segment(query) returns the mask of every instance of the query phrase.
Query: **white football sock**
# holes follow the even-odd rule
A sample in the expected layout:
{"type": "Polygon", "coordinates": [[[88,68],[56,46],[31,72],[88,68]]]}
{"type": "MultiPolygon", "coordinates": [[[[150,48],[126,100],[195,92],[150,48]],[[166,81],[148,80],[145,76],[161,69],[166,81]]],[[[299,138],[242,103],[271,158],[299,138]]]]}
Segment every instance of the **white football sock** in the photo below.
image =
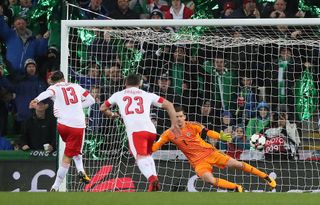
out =
{"type": "Polygon", "coordinates": [[[80,172],[80,171],[84,172],[84,168],[83,164],[82,155],[80,154],[78,155],[73,157],[73,160],[75,164],[77,171],[80,172]]]}
{"type": "Polygon", "coordinates": [[[57,172],[56,178],[54,183],[52,187],[53,189],[58,190],[66,175],[69,169],[70,165],[71,164],[63,164],[65,163],[61,164],[57,172]]]}
{"type": "Polygon", "coordinates": [[[150,156],[140,156],[136,161],[137,164],[142,174],[143,174],[148,180],[150,176],[154,175],[156,176],[155,166],[153,158],[150,156]]]}
{"type": "Polygon", "coordinates": [[[157,176],[157,173],[154,160],[152,156],[148,156],[150,165],[152,169],[152,175],[157,176]]]}

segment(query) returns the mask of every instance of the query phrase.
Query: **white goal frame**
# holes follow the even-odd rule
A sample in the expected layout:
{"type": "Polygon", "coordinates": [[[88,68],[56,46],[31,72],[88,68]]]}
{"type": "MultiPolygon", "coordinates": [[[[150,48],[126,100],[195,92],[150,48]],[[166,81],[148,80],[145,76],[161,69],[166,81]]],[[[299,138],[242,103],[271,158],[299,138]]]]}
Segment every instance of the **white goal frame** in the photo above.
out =
{"type": "MultiPolygon", "coordinates": [[[[68,47],[69,43],[69,36],[68,29],[71,27],[139,27],[172,26],[213,26],[217,27],[228,26],[278,26],[282,25],[295,26],[311,26],[320,25],[320,18],[285,18],[281,19],[197,19],[175,20],[152,20],[148,19],[126,20],[62,20],[61,25],[61,70],[65,76],[67,76],[68,76],[68,65],[69,51],[68,47]]],[[[60,165],[63,154],[63,151],[65,146],[64,142],[59,137],[59,143],[58,154],[59,158],[58,162],[60,165]]],[[[66,178],[61,186],[59,191],[66,191],[66,178]]],[[[68,78],[66,77],[66,81],[68,78]]]]}

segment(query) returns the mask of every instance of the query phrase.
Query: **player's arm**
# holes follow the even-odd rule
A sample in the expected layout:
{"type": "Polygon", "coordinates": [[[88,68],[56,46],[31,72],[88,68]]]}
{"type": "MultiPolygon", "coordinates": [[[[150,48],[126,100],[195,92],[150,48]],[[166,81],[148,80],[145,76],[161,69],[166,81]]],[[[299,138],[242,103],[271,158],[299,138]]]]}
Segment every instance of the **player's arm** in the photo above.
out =
{"type": "Polygon", "coordinates": [[[100,111],[104,113],[107,117],[114,119],[120,117],[118,113],[114,112],[113,113],[110,109],[111,105],[111,103],[109,103],[109,100],[106,100],[100,107],[100,111]]]}
{"type": "Polygon", "coordinates": [[[162,134],[157,142],[154,143],[152,147],[152,152],[154,152],[160,149],[165,143],[169,142],[168,134],[170,131],[168,130],[162,134]]]}
{"type": "Polygon", "coordinates": [[[232,141],[232,137],[230,133],[225,133],[222,131],[219,133],[215,131],[211,130],[206,129],[208,128],[203,128],[202,130],[202,134],[204,134],[204,132],[207,136],[211,138],[216,139],[223,141],[230,142],[232,141]]]}
{"type": "Polygon", "coordinates": [[[81,97],[82,101],[82,107],[85,108],[90,106],[95,103],[95,100],[92,96],[88,91],[85,91],[82,95],[81,97]]]}
{"type": "Polygon", "coordinates": [[[29,103],[29,107],[30,109],[34,108],[35,109],[38,103],[41,101],[51,97],[55,95],[55,91],[53,89],[49,89],[49,87],[47,90],[41,93],[34,99],[29,103]]]}

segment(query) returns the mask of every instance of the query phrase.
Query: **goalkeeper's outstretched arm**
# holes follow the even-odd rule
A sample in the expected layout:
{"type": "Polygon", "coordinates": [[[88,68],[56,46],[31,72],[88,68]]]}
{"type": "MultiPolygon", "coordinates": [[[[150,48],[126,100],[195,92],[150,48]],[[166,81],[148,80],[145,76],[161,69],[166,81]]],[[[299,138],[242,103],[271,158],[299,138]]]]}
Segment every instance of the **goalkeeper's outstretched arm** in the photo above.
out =
{"type": "Polygon", "coordinates": [[[165,143],[169,142],[168,133],[168,132],[172,132],[171,131],[170,129],[166,131],[162,134],[157,142],[153,144],[152,148],[152,152],[154,152],[160,149],[165,143]]]}
{"type": "Polygon", "coordinates": [[[230,133],[225,133],[222,131],[219,133],[215,131],[206,129],[207,128],[204,128],[207,133],[205,134],[209,137],[214,139],[218,139],[222,141],[230,142],[232,141],[232,137],[230,133]]]}

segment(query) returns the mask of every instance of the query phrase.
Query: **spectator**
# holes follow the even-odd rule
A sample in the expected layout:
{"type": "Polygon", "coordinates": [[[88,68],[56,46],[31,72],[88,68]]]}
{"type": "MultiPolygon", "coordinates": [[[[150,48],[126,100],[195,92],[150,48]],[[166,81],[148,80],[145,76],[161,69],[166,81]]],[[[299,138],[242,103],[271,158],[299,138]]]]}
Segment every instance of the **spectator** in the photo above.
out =
{"type": "MultiPolygon", "coordinates": [[[[9,103],[13,98],[13,94],[5,88],[3,86],[0,79],[0,136],[8,134],[7,133],[8,115],[9,110],[8,109],[9,103]]],[[[1,65],[0,66],[0,78],[2,78],[4,74],[4,69],[5,65],[3,64],[1,65]]]]}
{"type": "MultiPolygon", "coordinates": [[[[179,104],[181,99],[175,92],[171,85],[171,81],[167,73],[163,73],[158,79],[156,84],[153,89],[153,93],[154,93],[166,99],[174,104],[179,104]]],[[[167,113],[161,109],[156,109],[156,113],[158,117],[158,128],[161,134],[164,130],[165,130],[169,128],[171,125],[169,121],[168,122],[169,117],[167,113]]]]}
{"type": "Polygon", "coordinates": [[[191,78],[196,77],[196,72],[192,73],[193,69],[190,59],[190,50],[184,45],[180,45],[173,46],[174,52],[172,56],[172,60],[168,64],[164,65],[164,70],[168,71],[171,82],[171,86],[173,87],[176,94],[181,96],[181,102],[185,107],[188,114],[196,113],[196,103],[197,99],[196,90],[196,80],[191,78]]]}
{"type": "Polygon", "coordinates": [[[208,100],[203,100],[205,101],[201,104],[200,113],[199,112],[196,116],[196,121],[200,123],[206,127],[211,130],[214,130],[214,126],[216,123],[214,122],[214,118],[212,113],[213,109],[211,102],[208,100]]]}
{"type": "Polygon", "coordinates": [[[3,151],[8,150],[12,150],[14,149],[10,141],[0,134],[0,150],[3,151]]]}
{"type": "Polygon", "coordinates": [[[287,15],[286,9],[287,3],[285,0],[276,0],[272,6],[272,3],[268,3],[264,5],[262,9],[261,16],[265,18],[270,18],[268,17],[274,18],[276,17],[272,17],[271,16],[271,15],[274,11],[275,15],[277,12],[278,14],[283,13],[286,15],[287,15]]]}
{"type": "Polygon", "coordinates": [[[52,109],[48,109],[50,101],[46,100],[38,103],[35,109],[33,114],[22,126],[21,145],[21,149],[25,151],[28,150],[44,150],[50,152],[56,149],[56,120],[52,113],[52,109]]]}
{"type": "Polygon", "coordinates": [[[196,6],[194,1],[192,0],[191,1],[185,2],[185,6],[188,8],[189,8],[194,14],[196,6]]]}
{"type": "Polygon", "coordinates": [[[43,80],[47,81],[48,74],[54,71],[56,71],[60,69],[60,53],[57,47],[53,46],[52,46],[48,48],[47,54],[45,58],[42,58],[44,59],[40,61],[39,70],[39,75],[43,80]]]}
{"type": "Polygon", "coordinates": [[[130,0],[129,4],[129,8],[140,16],[140,19],[145,19],[149,18],[149,14],[151,10],[149,10],[150,8],[148,4],[148,0],[130,0]]]}
{"type": "Polygon", "coordinates": [[[89,131],[92,133],[96,134],[101,133],[101,132],[104,128],[106,125],[106,121],[104,117],[102,112],[100,112],[101,96],[101,90],[100,86],[96,85],[95,85],[91,87],[90,92],[90,93],[93,97],[95,99],[95,103],[90,106],[88,110],[88,114],[87,123],[88,124],[87,129],[89,131]]]}
{"type": "Polygon", "coordinates": [[[190,71],[188,60],[187,49],[185,45],[177,45],[174,50],[173,57],[173,63],[167,66],[171,66],[168,68],[169,72],[169,76],[171,77],[172,81],[172,86],[177,94],[183,95],[184,90],[191,88],[189,87],[191,86],[187,84],[190,83],[190,71]]]}
{"type": "Polygon", "coordinates": [[[167,1],[165,0],[153,0],[149,2],[151,3],[149,5],[148,3],[149,10],[150,12],[155,9],[159,9],[161,12],[165,12],[169,10],[170,8],[170,7],[167,1]]]}
{"type": "Polygon", "coordinates": [[[225,3],[223,7],[223,12],[222,10],[221,15],[220,17],[223,18],[230,18],[233,13],[235,9],[235,6],[233,2],[231,1],[229,1],[225,3]]]}
{"type": "Polygon", "coordinates": [[[28,17],[28,13],[32,10],[32,0],[19,0],[19,3],[15,3],[15,4],[12,2],[9,7],[10,11],[12,12],[11,14],[14,18],[17,17],[21,17],[25,19],[28,17]]]}
{"type": "Polygon", "coordinates": [[[110,32],[112,32],[112,27],[106,27],[105,26],[104,31],[95,31],[96,37],[90,46],[89,51],[91,59],[93,59],[98,62],[106,62],[115,61],[118,57],[116,50],[118,44],[116,40],[110,35],[110,32]]]}
{"type": "Polygon", "coordinates": [[[298,150],[300,143],[300,139],[296,124],[291,124],[286,113],[280,111],[279,113],[275,113],[272,118],[272,124],[271,128],[267,129],[265,133],[267,140],[265,147],[265,155],[267,159],[298,159],[298,150]]]}
{"type": "MultiPolygon", "coordinates": [[[[10,82],[5,76],[0,77],[0,84],[3,83],[2,86],[14,93],[16,97],[15,97],[14,101],[17,111],[17,119],[18,125],[27,120],[31,116],[31,112],[28,107],[29,107],[29,102],[40,93],[45,90],[47,86],[46,86],[45,82],[41,80],[37,74],[37,70],[36,63],[33,59],[27,59],[25,63],[26,74],[22,76],[15,75],[12,77],[16,80],[14,83],[10,82]]],[[[8,63],[8,67],[10,67],[10,63],[8,63]]]]}
{"type": "Polygon", "coordinates": [[[74,80],[76,82],[85,89],[88,90],[90,90],[92,86],[96,85],[100,85],[100,67],[98,63],[93,61],[92,61],[88,63],[88,65],[85,70],[87,71],[87,74],[82,74],[77,72],[71,68],[69,69],[70,75],[74,80]]]}
{"type": "Polygon", "coordinates": [[[220,132],[222,131],[226,133],[230,133],[231,134],[233,129],[234,123],[234,122],[231,112],[227,111],[224,111],[221,116],[221,120],[220,124],[216,125],[215,131],[216,130],[220,132]]]}
{"type": "Polygon", "coordinates": [[[106,99],[111,96],[111,94],[120,90],[123,88],[123,77],[121,73],[120,65],[116,63],[115,64],[111,64],[106,66],[105,71],[106,82],[102,84],[105,85],[101,88],[101,92],[102,94],[101,99],[102,101],[106,99]]]}
{"type": "Polygon", "coordinates": [[[30,58],[35,59],[35,58],[46,54],[47,50],[48,40],[45,38],[37,39],[33,36],[31,31],[26,28],[27,23],[23,18],[19,17],[15,19],[14,24],[14,29],[11,29],[7,24],[4,19],[2,7],[0,5],[0,36],[4,41],[6,45],[7,49],[6,56],[7,60],[11,63],[13,70],[21,74],[25,74],[24,64],[25,60],[30,58]]]}
{"type": "Polygon", "coordinates": [[[94,20],[95,19],[107,19],[107,18],[109,15],[109,13],[107,9],[106,10],[102,4],[102,0],[90,0],[90,2],[88,6],[84,8],[90,11],[81,10],[80,12],[80,16],[81,14],[82,19],[94,20]]]}
{"type": "Polygon", "coordinates": [[[35,11],[36,9],[32,4],[32,0],[19,0],[19,3],[15,4],[12,4],[12,6],[9,6],[8,16],[10,20],[9,21],[11,26],[13,20],[18,17],[26,19],[27,23],[27,27],[32,31],[33,35],[38,36],[36,37],[41,37],[42,34],[46,32],[47,28],[47,24],[46,17],[45,15],[38,16],[36,21],[30,18],[35,11]]]}
{"type": "Polygon", "coordinates": [[[234,72],[226,68],[226,64],[223,54],[218,53],[214,59],[213,66],[211,61],[205,62],[204,65],[206,72],[204,76],[204,80],[203,84],[204,94],[203,94],[205,98],[210,99],[215,102],[214,108],[215,106],[214,115],[216,118],[220,118],[221,114],[224,110],[231,110],[231,100],[232,96],[236,91],[236,85],[238,85],[234,72]]]}
{"type": "Polygon", "coordinates": [[[129,8],[129,0],[117,0],[117,5],[115,9],[111,12],[110,17],[114,19],[139,19],[139,15],[133,11],[129,8]]]}
{"type": "Polygon", "coordinates": [[[235,111],[235,117],[238,125],[246,126],[248,120],[254,117],[255,117],[256,106],[257,102],[257,97],[256,93],[257,93],[256,89],[252,86],[252,78],[250,73],[249,72],[243,73],[241,71],[240,76],[240,85],[237,90],[237,92],[233,95],[232,99],[233,105],[231,106],[235,111]]]}
{"type": "MultiPolygon", "coordinates": [[[[158,9],[154,9],[150,14],[150,19],[163,19],[163,15],[162,11],[158,9]]],[[[154,31],[159,32],[173,32],[174,30],[170,27],[163,27],[153,26],[155,27],[151,27],[154,31]]]]}
{"type": "MultiPolygon", "coordinates": [[[[271,33],[271,37],[272,36],[274,36],[276,38],[292,39],[296,39],[308,37],[308,32],[303,32],[303,28],[299,29],[295,29],[298,27],[290,27],[286,25],[278,25],[274,31],[274,33],[271,33]]],[[[270,15],[271,18],[285,18],[287,17],[285,13],[281,11],[273,11],[270,15]]],[[[270,34],[268,34],[266,35],[270,35],[270,34]]]]}
{"type": "Polygon", "coordinates": [[[158,85],[158,77],[160,76],[168,70],[164,70],[169,68],[167,66],[171,55],[169,55],[170,53],[170,46],[161,46],[154,44],[149,44],[149,47],[146,48],[146,52],[142,61],[140,61],[140,64],[138,68],[138,73],[139,73],[143,76],[143,80],[149,82],[151,87],[154,87],[157,83],[158,85]]]}
{"type": "Polygon", "coordinates": [[[165,13],[165,19],[190,19],[193,14],[192,10],[185,6],[181,1],[182,0],[172,0],[170,9],[165,13]]]}
{"type": "Polygon", "coordinates": [[[246,136],[248,139],[254,134],[259,134],[257,133],[263,134],[266,128],[268,128],[270,125],[270,109],[269,105],[265,102],[260,102],[257,107],[257,117],[249,120],[248,124],[246,128],[246,136]]]}
{"type": "Polygon", "coordinates": [[[243,7],[241,7],[236,10],[232,13],[231,18],[260,18],[260,13],[258,9],[256,4],[256,0],[243,0],[243,7]]]}
{"type": "Polygon", "coordinates": [[[245,135],[244,128],[240,126],[235,126],[232,133],[232,141],[229,143],[218,141],[217,145],[216,146],[217,148],[222,150],[226,150],[226,154],[236,159],[240,159],[241,153],[242,155],[243,150],[249,150],[250,148],[250,144],[245,135]]]}
{"type": "Polygon", "coordinates": [[[270,100],[272,104],[272,110],[277,110],[280,105],[287,105],[290,111],[289,115],[290,119],[294,119],[295,107],[295,93],[294,89],[296,80],[299,79],[302,71],[302,68],[297,65],[301,64],[298,59],[294,58],[292,49],[287,47],[280,47],[278,57],[274,59],[274,61],[270,70],[266,71],[266,78],[271,80],[269,85],[266,91],[269,96],[270,96],[270,100]]]}

